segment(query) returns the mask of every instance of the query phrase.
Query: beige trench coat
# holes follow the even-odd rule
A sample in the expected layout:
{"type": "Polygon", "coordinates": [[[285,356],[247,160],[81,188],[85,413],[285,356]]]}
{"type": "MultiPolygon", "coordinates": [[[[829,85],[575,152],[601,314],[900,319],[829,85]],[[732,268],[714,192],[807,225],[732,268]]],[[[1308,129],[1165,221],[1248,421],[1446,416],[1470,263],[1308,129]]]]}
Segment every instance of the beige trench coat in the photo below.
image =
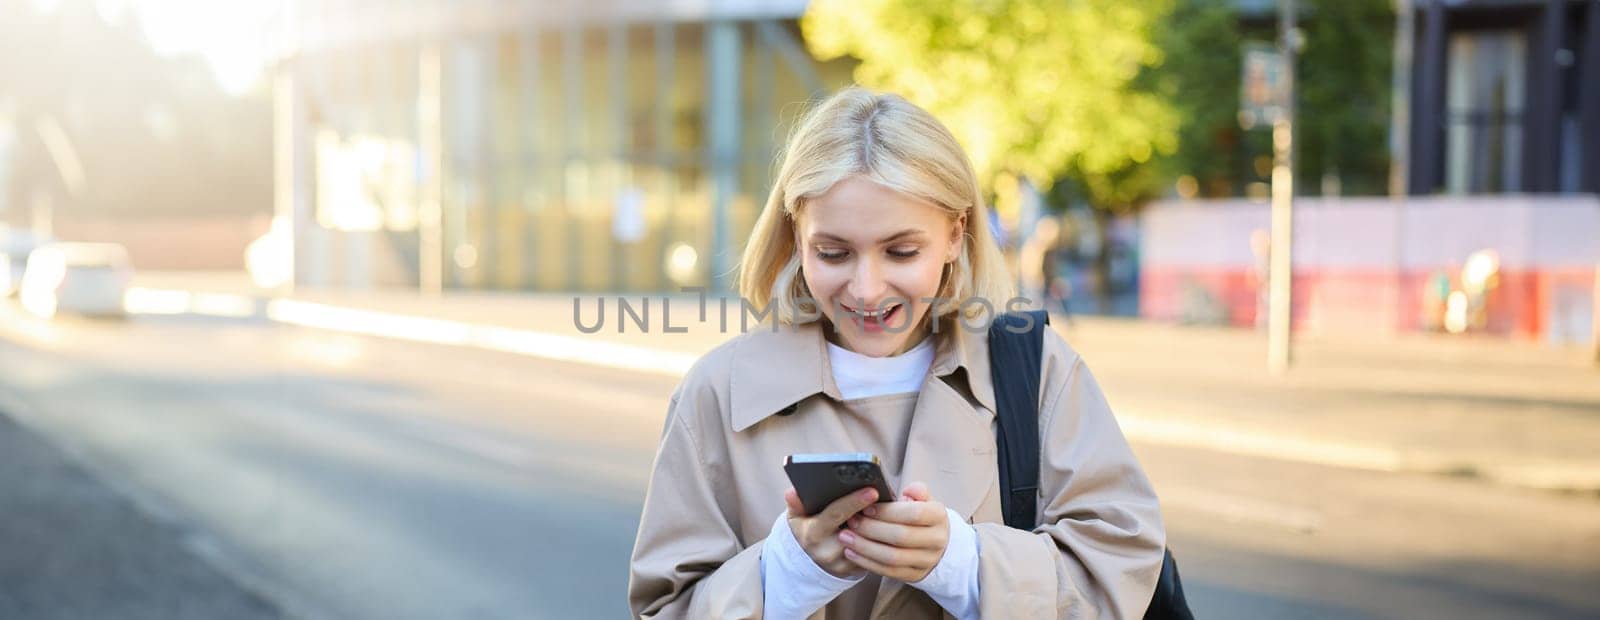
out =
{"type": "MultiPolygon", "coordinates": [[[[928,483],[933,497],[974,523],[979,542],[981,615],[985,618],[1140,618],[1151,599],[1166,540],[1157,498],[1122,434],[1098,386],[1079,357],[1054,330],[1045,334],[1040,407],[1041,469],[1038,526],[1032,532],[1005,527],[1002,518],[995,449],[995,409],[986,334],[946,328],[936,336],[936,358],[913,406],[905,437],[887,439],[903,446],[903,462],[885,464],[894,489],[917,479],[928,483]]],[[[760,562],[763,541],[785,506],[781,495],[790,485],[780,465],[791,453],[871,451],[839,421],[853,401],[841,401],[830,370],[822,326],[814,322],[801,326],[763,327],[730,340],[698,360],[673,395],[645,502],[630,568],[629,602],[633,615],[652,618],[760,618],[764,604],[760,562]]],[[[928,595],[901,582],[871,576],[811,618],[889,618],[948,617],[928,595]]]]}

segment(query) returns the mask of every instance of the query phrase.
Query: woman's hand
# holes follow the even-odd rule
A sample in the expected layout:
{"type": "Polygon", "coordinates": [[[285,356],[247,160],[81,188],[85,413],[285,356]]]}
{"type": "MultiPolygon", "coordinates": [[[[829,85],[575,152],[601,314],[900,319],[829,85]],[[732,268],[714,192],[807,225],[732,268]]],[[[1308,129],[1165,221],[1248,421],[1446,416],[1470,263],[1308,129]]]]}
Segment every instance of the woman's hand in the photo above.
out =
{"type": "Polygon", "coordinates": [[[790,528],[799,544],[817,565],[827,572],[837,577],[850,578],[863,574],[862,567],[845,558],[839,536],[841,526],[855,514],[877,501],[877,491],[871,488],[862,489],[835,500],[816,515],[806,516],[804,507],[795,490],[791,487],[785,493],[790,528]]]}
{"type": "Polygon", "coordinates": [[[844,555],[846,560],[879,575],[909,583],[921,581],[940,561],[949,542],[949,526],[946,508],[943,504],[933,501],[926,485],[916,481],[904,489],[901,501],[866,507],[862,513],[848,519],[849,528],[836,535],[845,548],[844,555]]]}

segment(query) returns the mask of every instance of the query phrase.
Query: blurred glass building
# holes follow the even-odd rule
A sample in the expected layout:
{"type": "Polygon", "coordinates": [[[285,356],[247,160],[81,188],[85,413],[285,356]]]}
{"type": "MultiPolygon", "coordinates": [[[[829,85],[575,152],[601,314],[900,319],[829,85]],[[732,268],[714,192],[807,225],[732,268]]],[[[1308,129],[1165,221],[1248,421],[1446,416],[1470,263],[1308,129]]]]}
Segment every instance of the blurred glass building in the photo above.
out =
{"type": "Polygon", "coordinates": [[[764,201],[777,150],[802,103],[849,82],[850,64],[815,62],[800,43],[797,22],[804,0],[667,0],[658,2],[513,0],[297,0],[275,25],[275,216],[284,260],[291,261],[296,286],[417,285],[425,290],[466,289],[593,291],[652,291],[729,283],[743,239],[764,201]]]}

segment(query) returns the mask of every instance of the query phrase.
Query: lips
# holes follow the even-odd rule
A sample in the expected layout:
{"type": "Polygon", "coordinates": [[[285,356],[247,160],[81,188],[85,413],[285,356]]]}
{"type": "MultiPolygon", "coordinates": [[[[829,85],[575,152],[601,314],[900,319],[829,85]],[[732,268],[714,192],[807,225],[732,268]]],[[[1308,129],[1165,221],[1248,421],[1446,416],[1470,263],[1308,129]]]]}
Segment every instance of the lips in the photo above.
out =
{"type": "Polygon", "coordinates": [[[852,318],[856,318],[866,331],[881,331],[885,325],[889,324],[896,319],[903,311],[905,305],[896,303],[873,311],[861,310],[846,306],[842,308],[851,313],[852,318]]]}

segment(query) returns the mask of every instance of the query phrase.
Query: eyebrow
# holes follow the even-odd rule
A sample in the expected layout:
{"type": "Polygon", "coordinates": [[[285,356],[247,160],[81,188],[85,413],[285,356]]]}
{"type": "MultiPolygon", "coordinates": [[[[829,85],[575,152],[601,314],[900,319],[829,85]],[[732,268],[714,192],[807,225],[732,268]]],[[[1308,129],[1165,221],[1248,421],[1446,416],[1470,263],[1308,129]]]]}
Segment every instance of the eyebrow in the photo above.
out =
{"type": "MultiPolygon", "coordinates": [[[[894,233],[880,239],[878,243],[883,244],[909,237],[925,235],[924,231],[917,229],[906,229],[894,233]]],[[[820,232],[812,234],[812,241],[822,240],[839,242],[848,244],[849,240],[839,236],[828,233],[820,232]]]]}

